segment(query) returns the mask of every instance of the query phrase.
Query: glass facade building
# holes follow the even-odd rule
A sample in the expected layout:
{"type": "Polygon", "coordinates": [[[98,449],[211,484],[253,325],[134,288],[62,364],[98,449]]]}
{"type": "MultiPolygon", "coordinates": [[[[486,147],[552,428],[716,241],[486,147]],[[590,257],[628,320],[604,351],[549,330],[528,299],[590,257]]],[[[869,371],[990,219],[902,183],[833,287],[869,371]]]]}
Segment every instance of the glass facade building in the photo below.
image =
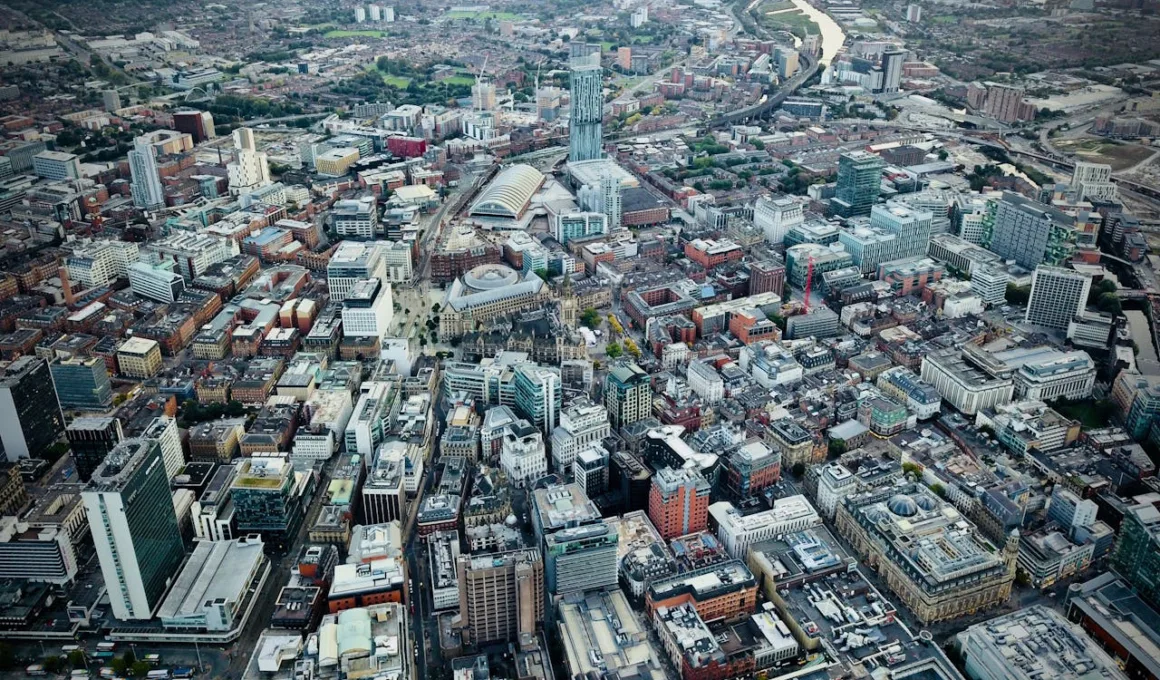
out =
{"type": "Polygon", "coordinates": [[[119,620],[146,620],[151,618],[184,558],[184,549],[160,447],[156,442],[143,439],[131,439],[123,442],[110,452],[94,472],[87,488],[81,493],[114,616],[119,620]]]}
{"type": "Polygon", "coordinates": [[[61,409],[76,409],[107,410],[112,404],[113,394],[106,364],[102,359],[94,357],[73,357],[54,361],[49,367],[61,409]]]}
{"type": "Polygon", "coordinates": [[[843,217],[850,217],[869,214],[881,191],[881,174],[885,164],[880,156],[864,151],[855,151],[842,154],[839,159],[835,196],[831,203],[835,213],[843,217]]]}
{"type": "Polygon", "coordinates": [[[569,126],[569,161],[583,161],[602,158],[602,124],[604,99],[602,90],[603,68],[597,63],[579,63],[571,69],[571,116],[569,126]]]}

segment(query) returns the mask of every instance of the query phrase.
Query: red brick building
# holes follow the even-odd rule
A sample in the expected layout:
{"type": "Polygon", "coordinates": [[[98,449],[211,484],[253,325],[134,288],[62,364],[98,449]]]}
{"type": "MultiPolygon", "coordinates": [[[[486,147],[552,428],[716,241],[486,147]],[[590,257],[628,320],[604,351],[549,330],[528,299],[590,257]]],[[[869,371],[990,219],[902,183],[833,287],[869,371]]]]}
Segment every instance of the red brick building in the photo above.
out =
{"type": "Polygon", "coordinates": [[[413,158],[423,156],[427,150],[427,143],[425,139],[414,137],[399,137],[387,137],[387,150],[393,155],[404,158],[413,158]]]}
{"type": "Polygon", "coordinates": [[[685,244],[684,252],[687,257],[707,269],[711,269],[724,263],[739,260],[743,257],[743,251],[740,245],[728,240],[710,240],[696,239],[685,244]]]}
{"type": "Polygon", "coordinates": [[[666,467],[658,470],[652,480],[648,505],[648,516],[665,540],[707,529],[708,508],[711,487],[705,479],[695,472],[685,469],[675,469],[666,467]]]}
{"type": "Polygon", "coordinates": [[[783,292],[785,277],[785,267],[781,263],[769,261],[761,261],[749,263],[750,283],[749,295],[754,295],[767,292],[775,292],[779,294],[783,292]]]}

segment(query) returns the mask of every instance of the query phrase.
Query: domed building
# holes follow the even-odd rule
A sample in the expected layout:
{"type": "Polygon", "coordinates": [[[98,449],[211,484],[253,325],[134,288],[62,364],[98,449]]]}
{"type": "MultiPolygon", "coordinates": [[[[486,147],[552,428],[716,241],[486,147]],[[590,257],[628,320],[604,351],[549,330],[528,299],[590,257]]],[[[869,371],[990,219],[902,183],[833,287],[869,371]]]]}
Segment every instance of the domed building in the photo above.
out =
{"type": "Polygon", "coordinates": [[[466,272],[449,287],[440,318],[440,337],[457,337],[475,329],[477,324],[487,322],[499,317],[539,307],[551,299],[551,292],[543,280],[533,272],[522,274],[504,264],[482,264],[466,272]]]}
{"type": "Polygon", "coordinates": [[[837,506],[835,518],[836,531],[848,540],[859,558],[877,572],[903,603],[924,623],[954,619],[1005,603],[1009,598],[1014,580],[1020,542],[1017,535],[1009,536],[1004,545],[996,546],[983,536],[975,525],[953,506],[937,498],[922,483],[908,482],[846,496],[837,506]]]}

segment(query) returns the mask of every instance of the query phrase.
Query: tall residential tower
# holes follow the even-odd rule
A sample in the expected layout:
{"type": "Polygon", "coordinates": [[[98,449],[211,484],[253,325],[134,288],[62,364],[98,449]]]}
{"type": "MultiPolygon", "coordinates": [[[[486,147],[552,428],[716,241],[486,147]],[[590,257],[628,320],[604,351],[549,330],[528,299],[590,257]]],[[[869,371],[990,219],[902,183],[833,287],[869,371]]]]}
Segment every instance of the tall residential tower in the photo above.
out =
{"type": "Polygon", "coordinates": [[[574,57],[571,72],[571,115],[569,127],[569,161],[583,161],[602,158],[602,133],[603,99],[602,87],[603,71],[597,54],[581,57],[574,57]]]}

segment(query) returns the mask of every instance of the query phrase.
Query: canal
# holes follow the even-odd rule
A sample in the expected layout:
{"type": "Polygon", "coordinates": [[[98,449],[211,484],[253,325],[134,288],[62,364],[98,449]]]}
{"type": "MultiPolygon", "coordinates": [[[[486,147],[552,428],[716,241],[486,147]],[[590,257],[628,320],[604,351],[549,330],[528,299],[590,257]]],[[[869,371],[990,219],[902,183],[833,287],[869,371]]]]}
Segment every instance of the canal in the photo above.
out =
{"type": "Polygon", "coordinates": [[[1160,362],[1158,358],[1147,316],[1142,310],[1126,309],[1122,312],[1127,318],[1132,338],[1140,350],[1136,356],[1137,367],[1143,375],[1160,375],[1160,362]]]}

